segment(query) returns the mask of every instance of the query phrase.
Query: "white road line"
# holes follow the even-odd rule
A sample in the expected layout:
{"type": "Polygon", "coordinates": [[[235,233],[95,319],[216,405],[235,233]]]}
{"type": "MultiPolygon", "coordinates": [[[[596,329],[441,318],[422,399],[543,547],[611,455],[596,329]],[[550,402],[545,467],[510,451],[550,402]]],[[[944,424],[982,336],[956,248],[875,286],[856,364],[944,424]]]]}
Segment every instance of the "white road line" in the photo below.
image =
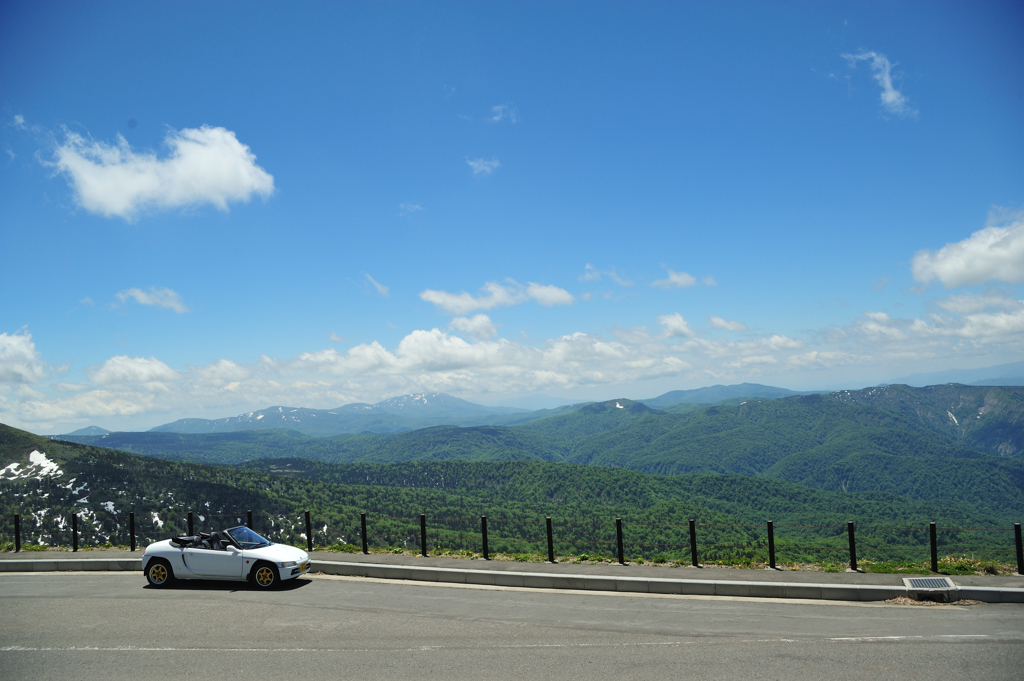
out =
{"type": "Polygon", "coordinates": [[[870,642],[917,640],[952,639],[980,639],[990,638],[990,635],[976,635],[950,634],[949,635],[913,636],[880,636],[848,637],[831,637],[826,640],[836,642],[859,642],[863,641],[870,642]]]}

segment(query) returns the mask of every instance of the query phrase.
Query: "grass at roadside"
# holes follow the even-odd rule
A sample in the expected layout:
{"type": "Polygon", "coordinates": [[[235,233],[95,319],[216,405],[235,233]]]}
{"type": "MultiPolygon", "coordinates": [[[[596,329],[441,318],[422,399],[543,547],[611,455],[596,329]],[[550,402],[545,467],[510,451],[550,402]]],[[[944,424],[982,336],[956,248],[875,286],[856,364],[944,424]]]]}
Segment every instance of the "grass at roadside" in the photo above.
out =
{"type": "MultiPolygon", "coordinates": [[[[997,561],[987,561],[968,556],[949,555],[939,559],[939,573],[950,575],[1016,575],[1015,566],[997,561]]],[[[931,574],[928,562],[862,560],[858,562],[858,569],[868,573],[891,574],[931,574]]],[[[849,563],[831,562],[815,563],[777,563],[780,570],[796,571],[845,572],[849,567],[849,563]]],[[[612,564],[617,562],[614,557],[589,554],[556,556],[556,562],[566,564],[612,564]]],[[[741,562],[716,561],[701,563],[706,568],[763,570],[768,567],[766,563],[746,560],[741,562]]],[[[532,553],[490,553],[490,560],[541,563],[547,560],[547,555],[532,553]]],[[[473,560],[483,560],[482,553],[463,550],[437,548],[428,552],[429,556],[473,560]]],[[[667,567],[687,567],[690,561],[668,559],[663,557],[656,557],[650,560],[635,558],[628,560],[628,564],[667,567]]],[[[420,555],[419,550],[400,547],[370,547],[369,554],[420,555]]],[[[336,544],[315,550],[345,553],[361,553],[361,548],[353,544],[336,544]]]]}

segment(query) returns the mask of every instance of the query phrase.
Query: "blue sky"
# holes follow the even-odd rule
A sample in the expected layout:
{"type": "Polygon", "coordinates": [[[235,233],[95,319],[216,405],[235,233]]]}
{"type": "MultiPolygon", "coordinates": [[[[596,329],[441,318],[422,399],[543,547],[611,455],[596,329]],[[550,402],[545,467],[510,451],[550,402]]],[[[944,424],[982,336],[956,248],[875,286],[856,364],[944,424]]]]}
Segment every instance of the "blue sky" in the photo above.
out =
{"type": "Polygon", "coordinates": [[[184,416],[215,418],[273,405],[328,407],[419,391],[440,391],[488,404],[546,394],[569,400],[651,397],[673,389],[749,381],[802,389],[858,388],[920,371],[987,366],[1024,359],[1024,12],[1018,3],[589,3],[107,4],[46,6],[11,1],[0,15],[0,421],[40,432],[59,432],[94,423],[112,429],[143,429],[184,416]]]}

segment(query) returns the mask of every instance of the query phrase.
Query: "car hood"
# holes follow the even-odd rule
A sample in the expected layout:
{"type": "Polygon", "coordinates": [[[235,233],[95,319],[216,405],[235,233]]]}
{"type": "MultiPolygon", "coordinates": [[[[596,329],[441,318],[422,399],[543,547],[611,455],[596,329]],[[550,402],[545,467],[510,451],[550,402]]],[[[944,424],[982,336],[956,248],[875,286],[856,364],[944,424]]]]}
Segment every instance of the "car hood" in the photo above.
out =
{"type": "Polygon", "coordinates": [[[273,562],[285,562],[289,561],[304,562],[308,560],[308,554],[304,551],[295,547],[283,544],[270,544],[272,545],[251,549],[244,550],[245,557],[266,560],[273,562]]]}

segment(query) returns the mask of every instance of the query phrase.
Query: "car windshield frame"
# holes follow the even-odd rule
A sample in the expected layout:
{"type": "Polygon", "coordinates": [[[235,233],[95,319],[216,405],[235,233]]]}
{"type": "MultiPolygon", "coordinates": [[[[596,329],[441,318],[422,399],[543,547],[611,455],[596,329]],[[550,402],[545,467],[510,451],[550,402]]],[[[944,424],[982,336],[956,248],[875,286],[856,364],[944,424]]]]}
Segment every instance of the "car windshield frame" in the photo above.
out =
{"type": "Polygon", "coordinates": [[[224,531],[237,545],[243,549],[252,549],[270,545],[273,543],[252,530],[246,526],[238,526],[224,531]]]}

